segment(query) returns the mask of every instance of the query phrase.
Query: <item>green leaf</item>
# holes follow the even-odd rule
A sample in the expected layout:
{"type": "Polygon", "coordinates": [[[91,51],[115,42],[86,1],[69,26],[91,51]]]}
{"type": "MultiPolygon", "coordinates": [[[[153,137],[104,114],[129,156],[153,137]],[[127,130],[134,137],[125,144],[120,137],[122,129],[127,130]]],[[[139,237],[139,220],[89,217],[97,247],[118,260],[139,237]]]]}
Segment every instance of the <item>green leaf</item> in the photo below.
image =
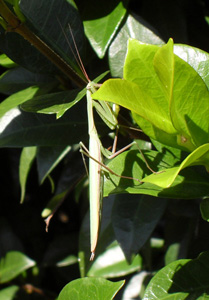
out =
{"type": "Polygon", "coordinates": [[[46,178],[51,172],[60,162],[72,148],[71,146],[65,147],[61,147],[57,146],[59,147],[39,147],[37,150],[37,167],[38,171],[39,183],[42,184],[46,178]]]}
{"type": "Polygon", "coordinates": [[[114,204],[112,213],[112,217],[113,229],[115,233],[115,236],[123,251],[128,261],[131,262],[134,256],[138,253],[141,248],[150,237],[152,232],[156,226],[165,210],[167,201],[161,198],[156,198],[148,196],[132,195],[117,195],[114,204]]]}
{"type": "MultiPolygon", "coordinates": [[[[197,170],[192,168],[183,170],[176,178],[170,188],[164,189],[156,185],[146,182],[142,184],[136,181],[140,180],[150,173],[144,161],[144,158],[135,150],[129,150],[115,157],[108,165],[109,168],[117,174],[131,177],[137,179],[137,180],[122,178],[109,173],[105,178],[104,185],[104,196],[117,193],[123,193],[144,194],[161,197],[172,198],[179,198],[192,199],[207,196],[209,192],[208,174],[205,171],[200,174],[197,170]]],[[[179,163],[178,156],[176,159],[169,150],[162,153],[151,151],[143,151],[145,157],[149,165],[152,169],[160,171],[160,170],[172,167],[177,163],[179,163]]]]}
{"type": "Polygon", "coordinates": [[[71,110],[58,120],[53,116],[23,112],[16,108],[7,112],[7,114],[0,119],[0,147],[16,147],[39,146],[66,146],[78,143],[87,139],[87,125],[86,106],[84,102],[83,104],[74,106],[71,110]]]}
{"type": "Polygon", "coordinates": [[[200,209],[202,217],[205,221],[209,222],[209,198],[206,198],[202,200],[200,204],[200,209]]]}
{"type": "Polygon", "coordinates": [[[59,295],[58,300],[77,300],[90,299],[105,300],[109,300],[113,299],[116,294],[119,290],[124,284],[125,281],[113,282],[107,280],[102,278],[84,278],[80,279],[77,279],[67,284],[62,290],[59,295]]]}
{"type": "Polygon", "coordinates": [[[85,89],[81,90],[64,91],[55,93],[52,93],[40,96],[35,97],[32,99],[26,102],[22,105],[21,106],[22,109],[29,112],[35,112],[47,114],[52,114],[56,113],[57,114],[57,118],[61,117],[66,111],[72,107],[77,103],[85,96],[86,92],[86,87],[85,89]]]}
{"type": "Polygon", "coordinates": [[[125,15],[126,11],[124,4],[127,1],[113,0],[108,2],[104,0],[100,1],[92,0],[86,4],[84,11],[83,21],[85,33],[92,47],[97,54],[99,58],[103,58],[108,47],[112,39],[120,25],[125,15]]]}
{"type": "Polygon", "coordinates": [[[52,197],[52,198],[48,203],[47,205],[42,212],[41,216],[44,218],[46,218],[53,213],[54,209],[55,211],[57,207],[58,208],[63,201],[63,200],[66,195],[68,191],[67,190],[63,192],[52,197]]]}
{"type": "Polygon", "coordinates": [[[27,257],[27,256],[20,252],[14,251],[9,251],[11,252],[7,252],[6,256],[1,258],[0,263],[0,283],[4,283],[9,281],[16,277],[24,271],[34,266],[35,265],[35,261],[27,257]]]}
{"type": "Polygon", "coordinates": [[[13,285],[11,286],[10,286],[1,290],[0,292],[0,296],[1,300],[13,300],[15,296],[16,293],[18,292],[19,288],[18,286],[13,285]]]}
{"type": "Polygon", "coordinates": [[[163,44],[164,42],[160,38],[154,31],[155,29],[151,27],[151,25],[146,23],[144,19],[139,16],[129,14],[124,24],[117,34],[117,35],[111,44],[109,48],[109,61],[111,73],[113,77],[118,77],[123,78],[123,66],[127,50],[128,39],[133,38],[137,39],[144,43],[155,44],[163,44]]]}
{"type": "Polygon", "coordinates": [[[5,113],[26,101],[29,99],[33,98],[35,95],[39,90],[39,88],[34,86],[33,86],[18,92],[10,96],[0,103],[0,118],[4,116],[5,114],[5,113]]]}
{"type": "MultiPolygon", "coordinates": [[[[35,97],[24,103],[24,104],[20,107],[26,111],[31,112],[36,112],[40,113],[51,114],[56,113],[58,118],[62,117],[65,112],[79,102],[86,94],[86,88],[85,88],[81,90],[80,89],[76,89],[69,91],[65,91],[47,94],[35,97]]],[[[106,71],[94,79],[93,83],[94,82],[96,83],[103,79],[109,72],[110,71],[106,71]]]]}
{"type": "Polygon", "coordinates": [[[208,269],[209,261],[209,252],[205,252],[200,254],[198,258],[192,260],[188,259],[184,259],[176,261],[170,264],[159,271],[150,282],[147,287],[143,300],[170,299],[195,299],[207,299],[209,296],[209,288],[208,277],[209,267],[208,269]],[[198,277],[196,276],[198,273],[198,277]]]}
{"type": "Polygon", "coordinates": [[[160,47],[153,45],[146,45],[134,40],[129,40],[128,51],[124,68],[124,80],[118,79],[107,80],[97,92],[93,94],[93,98],[99,100],[111,101],[127,108],[145,120],[144,127],[140,124],[143,131],[152,138],[156,138],[154,132],[159,130],[158,137],[163,131],[166,135],[162,135],[160,142],[167,144],[167,136],[169,135],[173,136],[172,143],[168,144],[177,148],[186,149],[190,152],[201,145],[208,142],[208,135],[209,119],[205,117],[209,109],[209,92],[204,82],[195,70],[189,64],[174,55],[175,67],[173,70],[173,64],[172,41],[169,41],[167,45],[160,47]],[[197,104],[196,98],[200,99],[197,104]]]}
{"type": "Polygon", "coordinates": [[[118,243],[115,242],[109,246],[104,252],[99,255],[97,255],[93,262],[93,263],[88,271],[87,276],[92,277],[114,278],[127,275],[135,272],[140,270],[142,267],[142,258],[140,255],[136,255],[132,262],[128,263],[118,243]]]}
{"type": "MultiPolygon", "coordinates": [[[[26,18],[26,25],[33,31],[48,45],[79,73],[83,76],[76,63],[67,41],[61,29],[59,22],[60,22],[72,47],[73,47],[72,38],[68,28],[69,20],[80,53],[82,53],[84,42],[84,34],[81,20],[74,1],[70,0],[66,1],[67,0],[45,0],[35,1],[25,0],[20,2],[19,8],[26,18]]],[[[56,67],[27,41],[15,33],[9,33],[5,35],[4,31],[1,27],[0,32],[1,32],[0,47],[1,51],[5,53],[15,62],[27,69],[35,73],[53,73],[57,75],[59,72],[56,67]]]]}
{"type": "Polygon", "coordinates": [[[209,54],[206,52],[200,49],[187,45],[183,45],[175,44],[174,47],[174,53],[193,67],[195,71],[199,74],[204,81],[209,90],[209,74],[207,71],[209,67],[209,54]]]}
{"type": "Polygon", "coordinates": [[[37,86],[43,89],[51,89],[58,85],[58,80],[57,80],[51,76],[47,75],[37,74],[31,72],[21,67],[18,67],[11,70],[4,72],[0,77],[0,89],[1,93],[7,94],[9,95],[30,87],[31,86],[37,86]]]}
{"type": "Polygon", "coordinates": [[[0,65],[3,67],[8,68],[12,68],[18,66],[5,54],[1,54],[0,57],[0,65]]]}
{"type": "Polygon", "coordinates": [[[205,164],[205,165],[209,170],[209,144],[206,144],[199,147],[195,150],[189,155],[184,160],[179,166],[168,169],[170,168],[168,168],[157,173],[152,174],[142,179],[143,182],[147,182],[158,185],[159,186],[163,188],[167,188],[171,186],[172,182],[173,183],[180,171],[189,166],[194,165],[205,164]]]}
{"type": "Polygon", "coordinates": [[[27,180],[29,172],[31,168],[33,162],[35,158],[37,149],[36,147],[24,147],[21,153],[19,167],[19,178],[21,189],[21,198],[20,202],[23,203],[25,195],[26,185],[27,180]]]}

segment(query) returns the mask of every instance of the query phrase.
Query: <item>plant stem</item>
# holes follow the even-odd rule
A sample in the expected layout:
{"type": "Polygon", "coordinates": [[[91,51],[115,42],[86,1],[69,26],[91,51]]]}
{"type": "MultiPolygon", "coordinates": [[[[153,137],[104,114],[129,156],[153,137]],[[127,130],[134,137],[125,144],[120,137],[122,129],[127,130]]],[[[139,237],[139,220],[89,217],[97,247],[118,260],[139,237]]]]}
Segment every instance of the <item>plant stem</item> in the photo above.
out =
{"type": "Polygon", "coordinates": [[[0,13],[3,18],[7,23],[7,31],[11,32],[15,32],[19,34],[37,49],[45,56],[55,65],[71,80],[79,87],[83,87],[87,85],[86,84],[85,80],[80,77],[59,55],[55,52],[43,41],[36,35],[17,18],[11,11],[4,2],[3,0],[0,0],[0,13]]]}

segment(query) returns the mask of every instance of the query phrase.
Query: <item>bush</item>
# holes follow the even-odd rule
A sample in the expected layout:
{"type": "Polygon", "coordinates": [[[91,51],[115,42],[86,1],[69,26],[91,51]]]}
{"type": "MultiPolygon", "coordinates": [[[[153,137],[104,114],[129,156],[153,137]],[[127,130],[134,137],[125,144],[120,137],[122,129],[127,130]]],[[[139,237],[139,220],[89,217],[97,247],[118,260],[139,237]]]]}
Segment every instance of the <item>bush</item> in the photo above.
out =
{"type": "Polygon", "coordinates": [[[0,269],[1,299],[56,299],[60,300],[79,299],[202,299],[209,296],[209,286],[207,278],[209,254],[208,226],[209,164],[209,84],[208,23],[208,7],[206,2],[140,1],[76,1],[70,0],[44,1],[36,0],[6,1],[0,0],[1,23],[0,40],[2,74],[0,78],[0,90],[2,97],[0,108],[0,143],[3,160],[1,173],[2,191],[0,225],[0,269]],[[109,147],[117,140],[117,153],[112,155],[109,147]],[[89,159],[89,177],[84,167],[89,159]],[[89,150],[85,147],[89,141],[89,150]]]}

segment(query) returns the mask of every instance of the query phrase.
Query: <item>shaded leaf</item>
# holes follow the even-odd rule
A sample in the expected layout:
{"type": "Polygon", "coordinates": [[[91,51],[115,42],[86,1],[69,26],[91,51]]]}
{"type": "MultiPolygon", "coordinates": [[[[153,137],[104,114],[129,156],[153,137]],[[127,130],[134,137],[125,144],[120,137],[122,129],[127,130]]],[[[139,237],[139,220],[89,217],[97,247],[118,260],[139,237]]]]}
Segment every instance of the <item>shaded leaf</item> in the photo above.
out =
{"type": "Polygon", "coordinates": [[[87,126],[86,105],[75,105],[63,118],[56,120],[55,116],[52,116],[23,112],[16,108],[9,111],[0,119],[0,146],[3,147],[46,146],[65,146],[87,140],[87,126]]]}
{"type": "Polygon", "coordinates": [[[19,91],[27,88],[31,86],[38,86],[46,89],[47,87],[51,87],[52,88],[58,85],[58,81],[54,78],[52,76],[33,73],[21,67],[17,67],[3,73],[0,78],[0,92],[9,95],[15,93],[19,91]]]}
{"type": "Polygon", "coordinates": [[[209,222],[209,198],[206,198],[202,200],[200,204],[200,209],[202,217],[205,221],[209,222]]]}
{"type": "Polygon", "coordinates": [[[65,147],[66,146],[62,147],[56,146],[58,147],[39,147],[37,150],[37,166],[39,179],[39,183],[42,184],[46,178],[51,172],[60,162],[66,155],[71,149],[71,146],[65,147]]]}
{"type": "Polygon", "coordinates": [[[28,101],[21,106],[22,109],[29,112],[35,112],[47,114],[57,114],[57,118],[61,117],[65,112],[73,106],[85,96],[86,90],[87,89],[82,89],[84,90],[79,90],[65,91],[39,96],[36,97],[28,101]]]}
{"type": "MultiPolygon", "coordinates": [[[[73,46],[71,35],[68,29],[68,24],[70,23],[80,53],[82,53],[84,37],[81,20],[75,4],[72,0],[67,1],[63,0],[58,1],[54,0],[45,0],[38,1],[22,0],[19,5],[21,11],[27,19],[26,24],[31,29],[51,47],[56,52],[79,73],[80,71],[74,61],[74,58],[68,44],[60,27],[59,22],[60,22],[65,31],[69,41],[73,46]]],[[[32,72],[51,73],[57,74],[58,72],[57,68],[27,41],[15,33],[4,34],[4,30],[0,28],[1,35],[0,44],[0,49],[10,57],[14,61],[32,72]]]]}
{"type": "Polygon", "coordinates": [[[35,265],[35,261],[27,257],[27,256],[20,252],[15,251],[11,251],[4,255],[6,256],[1,258],[0,263],[0,283],[4,283],[9,281],[16,277],[24,271],[34,266],[35,265]]]}
{"type": "Polygon", "coordinates": [[[42,212],[41,216],[44,218],[46,218],[54,212],[61,204],[68,191],[67,190],[59,194],[57,194],[51,198],[51,199],[47,204],[47,205],[42,212]]]}
{"type": "Polygon", "coordinates": [[[35,158],[37,149],[36,147],[24,147],[21,153],[19,167],[19,178],[21,189],[21,198],[20,202],[23,203],[25,195],[26,185],[27,180],[29,172],[31,168],[33,162],[35,158]]]}
{"type": "Polygon", "coordinates": [[[77,300],[90,299],[105,300],[109,300],[113,299],[116,294],[123,285],[125,281],[113,282],[107,280],[102,278],[84,278],[80,279],[77,279],[73,281],[72,281],[63,288],[59,295],[58,300],[77,300]]]}
{"type": "Polygon", "coordinates": [[[139,251],[149,238],[152,232],[155,228],[163,214],[167,203],[166,199],[150,197],[151,196],[129,195],[118,195],[114,203],[112,214],[112,219],[113,227],[115,234],[117,240],[123,250],[127,260],[131,262],[133,258],[139,251]]]}

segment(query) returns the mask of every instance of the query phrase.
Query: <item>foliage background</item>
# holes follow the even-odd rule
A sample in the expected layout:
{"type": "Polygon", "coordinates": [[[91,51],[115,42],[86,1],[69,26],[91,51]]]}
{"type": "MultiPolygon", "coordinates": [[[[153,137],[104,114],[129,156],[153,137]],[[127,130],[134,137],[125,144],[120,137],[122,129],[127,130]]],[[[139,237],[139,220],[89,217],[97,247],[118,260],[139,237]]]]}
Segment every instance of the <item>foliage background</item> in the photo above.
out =
{"type": "MultiPolygon", "coordinates": [[[[21,287],[17,299],[54,299],[66,283],[80,277],[79,267],[78,263],[62,267],[56,266],[57,262],[70,254],[74,260],[78,255],[79,235],[80,228],[88,208],[87,189],[82,192],[78,201],[77,191],[72,189],[68,194],[65,200],[51,221],[49,232],[45,233],[45,224],[41,215],[52,195],[50,182],[46,180],[40,187],[37,171],[37,166],[34,162],[29,175],[24,203],[20,205],[20,191],[18,170],[21,150],[17,148],[1,148],[1,168],[0,177],[1,181],[0,220],[0,254],[2,258],[9,251],[14,250],[22,252],[37,262],[37,266],[22,274],[11,283],[21,287]],[[33,288],[30,294],[30,288],[27,283],[31,284],[33,288]]],[[[152,238],[166,239],[166,246],[160,249],[156,248],[152,249],[146,245],[140,250],[143,260],[142,268],[147,273],[155,271],[163,267],[166,261],[170,261],[181,258],[196,258],[200,252],[209,250],[209,240],[208,235],[209,225],[201,217],[199,209],[200,199],[193,200],[170,200],[166,211],[152,234],[152,238]],[[174,246],[169,248],[170,244],[174,246]]],[[[143,19],[144,24],[149,26],[165,43],[171,36],[176,43],[182,43],[197,47],[209,53],[209,27],[208,23],[209,1],[189,0],[180,1],[164,0],[147,0],[126,2],[127,8],[127,15],[123,22],[131,13],[137,18],[143,19]]],[[[75,153],[71,161],[62,161],[51,174],[56,186],[61,176],[72,176],[65,171],[71,162],[71,171],[79,170],[76,178],[85,173],[79,153],[75,153]],[[76,166],[72,167],[72,161],[76,162],[76,166]]],[[[111,60],[110,53],[106,52],[104,58],[100,61],[87,42],[86,49],[87,57],[90,52],[91,62],[88,66],[88,72],[93,76],[97,75],[103,71],[109,69],[108,60],[111,60]]],[[[87,6],[93,18],[103,14],[100,1],[90,0],[86,1],[76,1],[81,16],[85,22],[86,10],[87,6]]],[[[123,290],[122,290],[116,299],[122,299],[123,290]]],[[[128,281],[132,278],[133,274],[125,277],[128,281]]],[[[0,287],[7,288],[8,282],[0,287]]],[[[5,99],[5,93],[2,93],[1,99],[5,99]]],[[[112,67],[112,72],[119,72],[112,67]]],[[[1,68],[2,73],[6,70],[1,68]]]]}

